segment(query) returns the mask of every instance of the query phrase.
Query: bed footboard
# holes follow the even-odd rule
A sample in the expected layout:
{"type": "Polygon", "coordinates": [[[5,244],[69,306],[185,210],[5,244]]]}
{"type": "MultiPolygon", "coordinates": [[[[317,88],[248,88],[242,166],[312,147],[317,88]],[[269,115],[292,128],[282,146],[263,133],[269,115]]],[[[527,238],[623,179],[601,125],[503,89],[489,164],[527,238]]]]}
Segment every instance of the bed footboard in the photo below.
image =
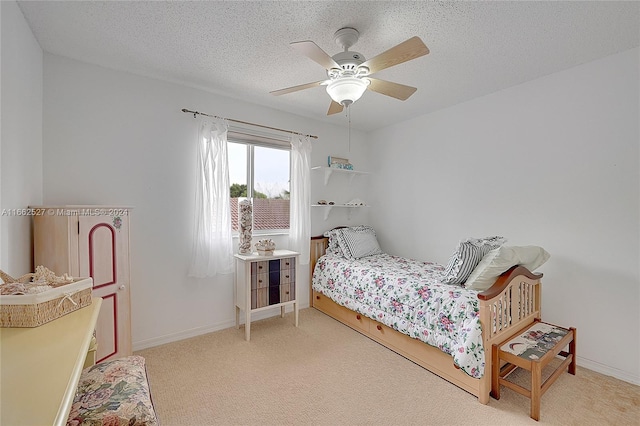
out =
{"type": "Polygon", "coordinates": [[[492,327],[485,327],[484,333],[486,338],[491,340],[509,333],[514,329],[518,329],[533,322],[534,318],[540,318],[540,280],[543,274],[535,274],[522,266],[514,266],[500,276],[494,285],[485,291],[477,294],[480,304],[481,316],[484,312],[485,317],[480,316],[483,324],[493,324],[492,327]]]}
{"type": "Polygon", "coordinates": [[[540,306],[541,302],[541,282],[542,274],[535,274],[522,266],[514,266],[499,277],[493,286],[483,292],[478,293],[480,316],[483,331],[483,345],[485,349],[485,371],[480,383],[480,402],[484,399],[488,402],[491,385],[491,348],[493,344],[502,342],[519,333],[537,319],[541,318],[540,306]]]}

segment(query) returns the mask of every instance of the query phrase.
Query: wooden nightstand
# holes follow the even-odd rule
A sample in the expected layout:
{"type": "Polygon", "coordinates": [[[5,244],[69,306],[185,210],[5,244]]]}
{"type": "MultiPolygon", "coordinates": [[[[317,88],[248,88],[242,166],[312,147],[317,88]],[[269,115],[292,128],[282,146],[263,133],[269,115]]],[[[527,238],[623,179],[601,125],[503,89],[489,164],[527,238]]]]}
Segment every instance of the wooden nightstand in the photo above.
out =
{"type": "Polygon", "coordinates": [[[495,399],[500,399],[500,385],[503,385],[531,399],[530,417],[537,421],[540,417],[540,401],[541,397],[551,385],[567,367],[570,374],[575,375],[576,369],[576,329],[560,327],[537,320],[521,333],[502,343],[492,345],[492,387],[491,394],[495,399]],[[531,372],[531,391],[509,381],[504,378],[518,367],[523,368],[531,372]],[[542,369],[558,355],[566,357],[545,382],[541,381],[542,369]],[[570,347],[568,352],[562,351],[567,345],[570,347]],[[505,365],[501,368],[502,361],[506,361],[505,365]]]}
{"type": "Polygon", "coordinates": [[[295,326],[298,327],[298,310],[296,280],[296,272],[298,268],[298,259],[299,253],[287,250],[275,250],[273,254],[265,256],[254,254],[243,255],[235,254],[236,262],[234,296],[236,312],[236,329],[240,324],[240,309],[245,312],[245,340],[250,341],[251,314],[257,312],[280,306],[282,318],[284,316],[286,306],[293,305],[295,322],[295,326]]]}

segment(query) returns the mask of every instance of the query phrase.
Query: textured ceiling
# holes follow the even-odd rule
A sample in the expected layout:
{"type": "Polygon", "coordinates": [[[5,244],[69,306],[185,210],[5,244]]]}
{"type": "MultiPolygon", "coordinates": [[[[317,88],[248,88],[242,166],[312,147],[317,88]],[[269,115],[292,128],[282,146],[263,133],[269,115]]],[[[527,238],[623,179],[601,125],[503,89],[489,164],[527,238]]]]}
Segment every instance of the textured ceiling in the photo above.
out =
{"type": "Polygon", "coordinates": [[[355,27],[360,33],[360,40],[351,48],[370,58],[415,35],[419,36],[430,49],[431,54],[377,73],[375,77],[417,87],[418,91],[404,102],[369,91],[351,107],[352,127],[370,131],[640,45],[640,2],[555,2],[486,2],[326,1],[318,2],[284,1],[134,2],[20,1],[19,5],[44,51],[107,67],[177,82],[340,125],[346,125],[346,114],[326,115],[330,100],[323,86],[277,97],[270,95],[270,91],[326,78],[325,69],[288,46],[292,41],[313,40],[331,56],[341,50],[333,41],[334,31],[345,26],[355,27]]]}

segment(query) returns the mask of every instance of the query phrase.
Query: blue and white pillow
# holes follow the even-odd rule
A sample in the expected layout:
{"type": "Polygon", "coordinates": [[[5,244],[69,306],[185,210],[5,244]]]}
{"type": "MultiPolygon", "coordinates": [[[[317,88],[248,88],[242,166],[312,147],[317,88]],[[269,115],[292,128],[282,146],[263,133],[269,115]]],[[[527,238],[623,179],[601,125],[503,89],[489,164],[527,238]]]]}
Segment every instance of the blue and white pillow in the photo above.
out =
{"type": "Polygon", "coordinates": [[[470,238],[460,242],[456,250],[451,256],[443,275],[442,282],[449,284],[462,284],[466,281],[485,255],[490,251],[503,245],[506,241],[505,237],[496,236],[479,239],[475,238],[470,238]]]}

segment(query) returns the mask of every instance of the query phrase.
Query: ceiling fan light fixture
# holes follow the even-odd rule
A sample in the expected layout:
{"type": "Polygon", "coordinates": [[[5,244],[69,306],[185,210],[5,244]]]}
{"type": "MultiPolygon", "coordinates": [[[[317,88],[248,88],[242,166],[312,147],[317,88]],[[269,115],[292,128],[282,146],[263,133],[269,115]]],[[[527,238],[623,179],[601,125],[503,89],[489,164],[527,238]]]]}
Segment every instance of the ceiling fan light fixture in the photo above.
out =
{"type": "Polygon", "coordinates": [[[348,77],[344,77],[331,81],[327,86],[327,92],[332,99],[337,103],[346,107],[347,106],[357,101],[362,96],[370,82],[371,81],[365,78],[348,77]]]}

